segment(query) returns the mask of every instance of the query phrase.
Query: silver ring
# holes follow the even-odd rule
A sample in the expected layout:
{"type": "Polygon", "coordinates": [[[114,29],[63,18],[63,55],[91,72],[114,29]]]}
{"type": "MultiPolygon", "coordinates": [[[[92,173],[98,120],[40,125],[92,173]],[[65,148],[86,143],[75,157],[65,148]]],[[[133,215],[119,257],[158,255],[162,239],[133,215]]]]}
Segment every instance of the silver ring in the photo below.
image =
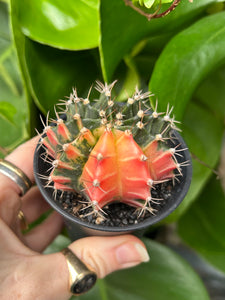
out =
{"type": "Polygon", "coordinates": [[[75,295],[79,295],[85,293],[94,286],[95,282],[96,284],[97,277],[96,273],[88,268],[69,248],[64,248],[61,252],[64,256],[66,259],[67,264],[69,273],[69,289],[71,293],[75,295]]]}
{"type": "Polygon", "coordinates": [[[24,174],[22,170],[21,170],[13,164],[3,159],[0,159],[0,173],[4,174],[6,176],[16,183],[18,185],[20,189],[20,194],[18,195],[22,196],[31,188],[32,184],[32,183],[28,177],[24,174]]]}

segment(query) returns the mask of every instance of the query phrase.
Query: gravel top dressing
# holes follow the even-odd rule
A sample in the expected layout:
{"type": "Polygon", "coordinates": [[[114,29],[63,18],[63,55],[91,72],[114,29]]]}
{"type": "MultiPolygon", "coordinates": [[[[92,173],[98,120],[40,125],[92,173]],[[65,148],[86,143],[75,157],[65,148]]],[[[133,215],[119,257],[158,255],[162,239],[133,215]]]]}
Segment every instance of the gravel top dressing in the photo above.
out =
{"type": "MultiPolygon", "coordinates": [[[[144,213],[140,214],[141,209],[139,209],[132,207],[120,202],[115,202],[103,208],[102,217],[94,214],[92,209],[87,201],[81,194],[68,192],[63,192],[65,193],[58,192],[56,200],[62,208],[73,216],[77,217],[82,220],[88,223],[95,224],[99,224],[107,226],[117,226],[121,227],[129,225],[141,223],[148,218],[155,217],[151,212],[145,211],[144,213]]],[[[174,187],[173,183],[170,181],[155,185],[151,192],[154,203],[150,204],[155,210],[155,216],[159,212],[162,207],[171,199],[171,191],[174,187]]]]}

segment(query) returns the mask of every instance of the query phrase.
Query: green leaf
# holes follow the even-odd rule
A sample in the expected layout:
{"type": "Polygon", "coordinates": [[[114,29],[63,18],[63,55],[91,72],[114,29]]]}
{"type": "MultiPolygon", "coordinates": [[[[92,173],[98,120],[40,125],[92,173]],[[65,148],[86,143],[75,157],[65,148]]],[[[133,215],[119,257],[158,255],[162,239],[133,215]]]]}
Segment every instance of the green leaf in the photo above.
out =
{"type": "Polygon", "coordinates": [[[24,97],[26,98],[26,102],[27,104],[28,110],[26,114],[27,120],[27,124],[29,135],[29,136],[33,136],[36,135],[35,128],[37,128],[37,120],[38,110],[33,100],[30,92],[28,87],[29,77],[27,70],[25,58],[25,37],[20,28],[17,16],[18,16],[17,7],[17,0],[11,0],[9,1],[10,5],[10,13],[11,19],[10,17],[12,33],[14,41],[14,44],[17,54],[20,72],[21,77],[23,84],[24,97]]]}
{"type": "Polygon", "coordinates": [[[145,7],[150,8],[151,8],[155,1],[156,0],[144,0],[143,3],[145,7]]]}
{"type": "Polygon", "coordinates": [[[225,225],[224,221],[225,201],[225,196],[222,190],[219,180],[214,177],[207,185],[203,192],[201,194],[198,199],[178,222],[178,228],[179,234],[184,241],[198,252],[213,265],[224,272],[225,272],[225,239],[224,235],[225,225]]]}
{"type": "Polygon", "coordinates": [[[0,128],[1,132],[0,137],[0,146],[6,149],[6,151],[11,150],[17,145],[28,137],[27,128],[27,107],[22,84],[18,67],[18,63],[13,43],[12,43],[9,29],[8,8],[6,3],[0,2],[0,15],[1,19],[0,26],[0,97],[0,128]]]}
{"type": "Polygon", "coordinates": [[[135,268],[118,272],[107,277],[102,284],[108,299],[117,300],[121,299],[140,300],[148,299],[150,298],[156,300],[168,299],[179,300],[209,299],[206,291],[201,281],[197,275],[185,261],[168,248],[157,243],[146,239],[145,242],[151,257],[150,262],[141,265],[135,268]]]}
{"type": "Polygon", "coordinates": [[[187,107],[183,122],[183,131],[182,133],[191,153],[199,159],[197,160],[193,157],[193,177],[189,192],[183,201],[179,206],[166,220],[168,222],[175,221],[185,212],[196,199],[204,187],[207,181],[212,174],[212,170],[218,162],[220,155],[224,126],[220,119],[216,119],[213,112],[209,110],[202,104],[198,104],[193,101],[187,107]],[[199,160],[205,163],[202,164],[199,160]],[[204,165],[204,164],[208,165],[208,167],[204,165]]]}
{"type": "Polygon", "coordinates": [[[211,4],[207,10],[208,15],[209,14],[212,14],[217,13],[224,10],[225,6],[224,0],[220,0],[215,3],[211,4]]]}
{"type": "Polygon", "coordinates": [[[4,118],[11,123],[14,123],[14,116],[16,113],[16,108],[11,104],[7,102],[1,101],[0,104],[0,115],[4,118]]]}
{"type": "Polygon", "coordinates": [[[127,98],[132,96],[133,95],[135,91],[135,87],[139,86],[140,80],[139,76],[136,69],[131,57],[126,57],[125,59],[125,63],[127,67],[127,69],[126,76],[122,87],[121,90],[116,99],[116,101],[120,102],[124,102],[127,98]]]}
{"type": "Polygon", "coordinates": [[[165,48],[157,62],[150,81],[149,88],[156,96],[159,102],[160,110],[165,110],[168,102],[174,106],[174,111],[177,119],[181,120],[187,103],[191,98],[194,91],[198,85],[209,73],[220,65],[225,61],[225,22],[225,11],[217,14],[203,18],[199,21],[173,38],[165,48]]]}
{"type": "Polygon", "coordinates": [[[69,96],[72,91],[72,87],[76,87],[78,90],[78,94],[86,97],[90,86],[96,79],[100,77],[98,67],[95,58],[95,50],[78,51],[74,52],[70,51],[56,49],[51,47],[34,42],[26,37],[25,42],[25,58],[28,75],[28,83],[34,99],[38,107],[45,113],[49,110],[53,111],[53,107],[57,103],[59,99],[65,99],[65,96],[69,96]]]}
{"type": "Polygon", "coordinates": [[[123,0],[114,1],[102,0],[100,8],[101,23],[101,36],[100,49],[102,69],[104,78],[106,82],[111,81],[114,72],[118,64],[125,55],[143,38],[155,36],[165,33],[179,31],[203,15],[204,11],[210,3],[215,2],[212,0],[200,0],[190,3],[187,1],[182,1],[174,11],[167,16],[161,19],[154,19],[149,22],[147,19],[139,14],[131,8],[126,6],[123,0]]]}
{"type": "Polygon", "coordinates": [[[133,61],[138,72],[141,76],[141,82],[142,80],[141,86],[144,90],[148,90],[149,77],[152,72],[154,68],[154,66],[159,56],[159,54],[165,46],[169,41],[173,35],[173,33],[168,33],[170,34],[163,34],[149,38],[145,40],[143,40],[136,46],[134,48],[131,54],[133,59],[133,61]],[[139,44],[140,46],[142,48],[139,48],[139,44]]]}
{"type": "MultiPolygon", "coordinates": [[[[171,3],[175,0],[155,0],[154,3],[154,5],[152,6],[154,9],[158,9],[156,8],[160,7],[161,3],[163,4],[167,3],[171,3]]],[[[149,7],[147,6],[145,7],[150,8],[151,6],[149,7]]],[[[150,0],[145,1],[147,2],[150,0]]]]}
{"type": "Polygon", "coordinates": [[[52,243],[45,249],[44,254],[48,254],[55,253],[62,250],[62,249],[66,247],[70,244],[70,240],[66,237],[64,235],[60,234],[61,235],[58,235],[52,243]]]}
{"type": "Polygon", "coordinates": [[[97,47],[99,42],[99,0],[67,0],[66,3],[60,0],[35,0],[31,1],[27,0],[14,1],[20,26],[24,34],[33,40],[59,48],[66,49],[84,49],[97,47]]]}
{"type": "MultiPolygon", "coordinates": [[[[131,1],[134,2],[132,3],[138,6],[146,7],[147,8],[151,8],[156,1],[157,0],[135,0],[131,1]]],[[[167,1],[171,2],[172,1],[174,0],[163,0],[162,1],[162,3],[167,3],[167,1]]]]}
{"type": "MultiPolygon", "coordinates": [[[[193,270],[187,262],[168,248],[158,243],[145,239],[145,243],[151,258],[150,262],[141,265],[137,267],[121,271],[118,271],[97,282],[96,286],[86,294],[78,297],[73,297],[70,299],[89,300],[120,300],[124,299],[135,300],[150,300],[148,299],[161,300],[169,299],[178,300],[209,300],[206,290],[197,274],[193,270]]],[[[47,253],[58,251],[69,244],[69,239],[58,237],[53,244],[53,245],[48,248],[47,253]]]]}
{"type": "Polygon", "coordinates": [[[223,66],[208,76],[200,85],[195,92],[195,96],[197,99],[199,103],[201,103],[206,106],[209,110],[213,112],[215,118],[220,119],[220,120],[222,124],[225,117],[225,108],[224,110],[225,102],[225,66],[223,66]]]}
{"type": "Polygon", "coordinates": [[[0,28],[0,53],[1,57],[2,55],[7,49],[11,45],[10,32],[8,21],[8,12],[7,5],[3,3],[0,3],[0,21],[1,19],[0,28]]]}

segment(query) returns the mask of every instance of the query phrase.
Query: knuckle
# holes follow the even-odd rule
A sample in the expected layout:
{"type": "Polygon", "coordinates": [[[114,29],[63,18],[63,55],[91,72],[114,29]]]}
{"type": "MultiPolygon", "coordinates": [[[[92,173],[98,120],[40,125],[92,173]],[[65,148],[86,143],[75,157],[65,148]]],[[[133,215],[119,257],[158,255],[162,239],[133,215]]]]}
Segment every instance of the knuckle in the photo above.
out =
{"type": "Polygon", "coordinates": [[[110,272],[109,267],[104,258],[100,255],[94,251],[89,249],[85,249],[81,252],[83,252],[81,256],[81,260],[92,268],[96,272],[98,277],[101,278],[103,277],[110,272]]]}

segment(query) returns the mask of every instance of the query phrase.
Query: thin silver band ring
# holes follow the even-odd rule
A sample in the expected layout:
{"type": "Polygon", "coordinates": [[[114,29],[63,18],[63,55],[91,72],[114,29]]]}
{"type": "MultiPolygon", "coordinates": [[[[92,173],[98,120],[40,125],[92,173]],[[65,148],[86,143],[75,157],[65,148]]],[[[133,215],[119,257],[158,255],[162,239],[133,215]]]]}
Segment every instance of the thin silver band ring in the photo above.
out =
{"type": "Polygon", "coordinates": [[[32,183],[30,180],[23,171],[10,162],[6,161],[8,160],[0,159],[0,173],[4,174],[6,176],[16,183],[20,189],[20,194],[18,195],[22,196],[31,188],[32,184],[32,183]]]}

